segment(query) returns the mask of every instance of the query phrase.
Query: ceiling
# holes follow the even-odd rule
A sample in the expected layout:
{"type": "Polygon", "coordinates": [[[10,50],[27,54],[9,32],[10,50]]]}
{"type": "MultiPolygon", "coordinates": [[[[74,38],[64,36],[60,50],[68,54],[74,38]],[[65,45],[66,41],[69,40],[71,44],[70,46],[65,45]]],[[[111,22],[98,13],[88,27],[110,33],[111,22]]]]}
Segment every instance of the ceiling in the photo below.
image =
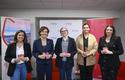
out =
{"type": "Polygon", "coordinates": [[[125,9],[125,0],[0,0],[0,9],[65,9],[80,10],[121,10],[125,9]]]}

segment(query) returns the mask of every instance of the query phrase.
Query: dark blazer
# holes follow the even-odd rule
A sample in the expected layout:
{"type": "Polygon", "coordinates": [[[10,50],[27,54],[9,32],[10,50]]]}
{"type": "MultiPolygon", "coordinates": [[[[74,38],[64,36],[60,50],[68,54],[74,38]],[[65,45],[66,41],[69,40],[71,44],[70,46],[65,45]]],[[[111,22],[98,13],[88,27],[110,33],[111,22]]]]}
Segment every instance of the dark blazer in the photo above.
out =
{"type": "MultiPolygon", "coordinates": [[[[74,65],[74,56],[77,51],[76,46],[76,44],[73,38],[69,37],[68,38],[68,53],[71,53],[71,55],[72,56],[68,57],[67,58],[66,64],[67,63],[66,67],[68,68],[72,68],[74,65]]],[[[62,57],[60,57],[60,53],[62,53],[62,39],[64,38],[60,37],[62,38],[58,38],[55,45],[55,54],[57,55],[56,60],[56,66],[59,68],[63,67],[62,66],[62,57]]]]}
{"type": "MultiPolygon", "coordinates": [[[[16,43],[11,43],[13,44],[9,44],[6,51],[4,59],[5,59],[5,62],[6,60],[9,64],[8,73],[7,71],[8,76],[12,76],[14,72],[16,67],[16,63],[11,63],[11,60],[14,58],[16,58],[16,43]]],[[[32,56],[31,53],[31,49],[30,44],[26,43],[25,42],[23,46],[24,48],[24,56],[29,58],[29,61],[25,62],[26,66],[27,72],[31,72],[32,70],[32,68],[30,60],[32,56]]]]}
{"type": "Polygon", "coordinates": [[[120,63],[119,55],[123,54],[124,50],[123,52],[123,47],[121,42],[121,38],[119,37],[113,36],[108,44],[109,45],[106,44],[105,37],[101,37],[99,43],[98,51],[100,55],[99,58],[99,64],[102,65],[103,65],[105,61],[109,64],[112,65],[117,66],[115,67],[119,67],[120,63]],[[113,54],[109,55],[111,54],[101,54],[101,49],[102,51],[103,47],[108,47],[109,50],[113,52],[113,54]]]}
{"type": "Polygon", "coordinates": [[[37,39],[39,40],[35,40],[33,46],[33,56],[36,58],[36,62],[42,64],[47,63],[45,62],[49,62],[53,59],[51,57],[49,60],[43,59],[38,58],[38,55],[42,54],[44,52],[48,52],[48,53],[53,55],[54,49],[54,47],[53,40],[49,39],[47,39],[47,45],[45,47],[43,46],[42,45],[41,39],[37,39]]]}

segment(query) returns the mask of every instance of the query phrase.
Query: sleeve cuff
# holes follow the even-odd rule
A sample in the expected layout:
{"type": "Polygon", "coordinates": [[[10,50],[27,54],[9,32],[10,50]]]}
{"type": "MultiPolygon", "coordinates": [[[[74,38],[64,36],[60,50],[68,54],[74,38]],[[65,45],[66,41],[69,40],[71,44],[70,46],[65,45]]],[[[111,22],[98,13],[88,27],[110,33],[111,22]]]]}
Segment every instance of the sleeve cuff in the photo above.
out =
{"type": "Polygon", "coordinates": [[[30,58],[26,57],[26,61],[29,61],[29,59],[30,58]]]}
{"type": "Polygon", "coordinates": [[[15,63],[15,59],[14,57],[11,61],[11,63],[15,63]]]}

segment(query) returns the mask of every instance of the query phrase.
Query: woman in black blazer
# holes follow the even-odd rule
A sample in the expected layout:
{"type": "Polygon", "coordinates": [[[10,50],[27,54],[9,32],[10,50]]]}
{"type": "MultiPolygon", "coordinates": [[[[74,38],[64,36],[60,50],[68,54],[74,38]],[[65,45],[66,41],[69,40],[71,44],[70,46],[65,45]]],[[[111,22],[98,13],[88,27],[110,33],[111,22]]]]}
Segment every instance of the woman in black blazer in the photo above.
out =
{"type": "Polygon", "coordinates": [[[115,35],[115,30],[114,26],[112,26],[108,25],[105,29],[104,32],[104,36],[100,38],[99,44],[98,51],[100,55],[99,58],[99,62],[102,74],[102,80],[115,80],[117,79],[117,75],[120,64],[120,62],[119,55],[123,54],[124,50],[123,52],[123,49],[120,37],[116,36],[115,35]]]}
{"type": "Polygon", "coordinates": [[[77,51],[76,46],[75,40],[72,38],[68,36],[68,29],[66,27],[62,27],[60,30],[61,35],[62,37],[57,39],[55,46],[55,54],[57,55],[56,60],[56,65],[59,69],[60,73],[60,80],[71,80],[71,77],[72,69],[74,65],[74,56],[77,51]],[[66,74],[66,78],[65,76],[66,74]]]}
{"type": "Polygon", "coordinates": [[[31,54],[31,50],[30,46],[27,42],[27,40],[26,33],[22,30],[18,30],[20,31],[17,31],[14,37],[14,43],[9,44],[6,51],[4,60],[7,61],[9,64],[8,72],[7,73],[9,77],[10,75],[11,80],[26,80],[27,76],[27,72],[31,72],[32,69],[30,61],[32,55],[31,54]]]}
{"type": "Polygon", "coordinates": [[[33,54],[36,59],[37,67],[37,76],[38,80],[45,80],[45,76],[46,76],[46,80],[52,80],[52,64],[53,50],[54,46],[53,41],[54,40],[50,39],[47,38],[49,33],[49,29],[45,26],[43,26],[39,29],[39,33],[38,31],[40,38],[34,41],[33,48],[33,54]]]}

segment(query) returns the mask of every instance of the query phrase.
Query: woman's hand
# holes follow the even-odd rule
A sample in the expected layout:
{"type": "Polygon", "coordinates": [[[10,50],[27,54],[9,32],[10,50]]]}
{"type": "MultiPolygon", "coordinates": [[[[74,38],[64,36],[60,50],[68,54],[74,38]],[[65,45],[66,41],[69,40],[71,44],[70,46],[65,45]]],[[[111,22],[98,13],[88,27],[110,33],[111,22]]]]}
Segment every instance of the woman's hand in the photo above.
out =
{"type": "Polygon", "coordinates": [[[16,63],[20,62],[20,59],[19,58],[15,58],[14,61],[16,63]]]}
{"type": "Polygon", "coordinates": [[[70,57],[71,55],[71,53],[65,53],[65,57],[70,57]]]}
{"type": "Polygon", "coordinates": [[[60,57],[65,57],[65,53],[60,53],[60,57]]]}
{"type": "Polygon", "coordinates": [[[113,52],[107,49],[109,48],[106,47],[105,46],[101,52],[103,54],[113,54],[113,52]]]}
{"type": "Polygon", "coordinates": [[[41,59],[45,59],[46,56],[44,52],[43,54],[37,56],[41,59]]]}
{"type": "Polygon", "coordinates": [[[52,56],[52,55],[48,53],[44,56],[46,56],[46,59],[50,59],[52,56]]]}

